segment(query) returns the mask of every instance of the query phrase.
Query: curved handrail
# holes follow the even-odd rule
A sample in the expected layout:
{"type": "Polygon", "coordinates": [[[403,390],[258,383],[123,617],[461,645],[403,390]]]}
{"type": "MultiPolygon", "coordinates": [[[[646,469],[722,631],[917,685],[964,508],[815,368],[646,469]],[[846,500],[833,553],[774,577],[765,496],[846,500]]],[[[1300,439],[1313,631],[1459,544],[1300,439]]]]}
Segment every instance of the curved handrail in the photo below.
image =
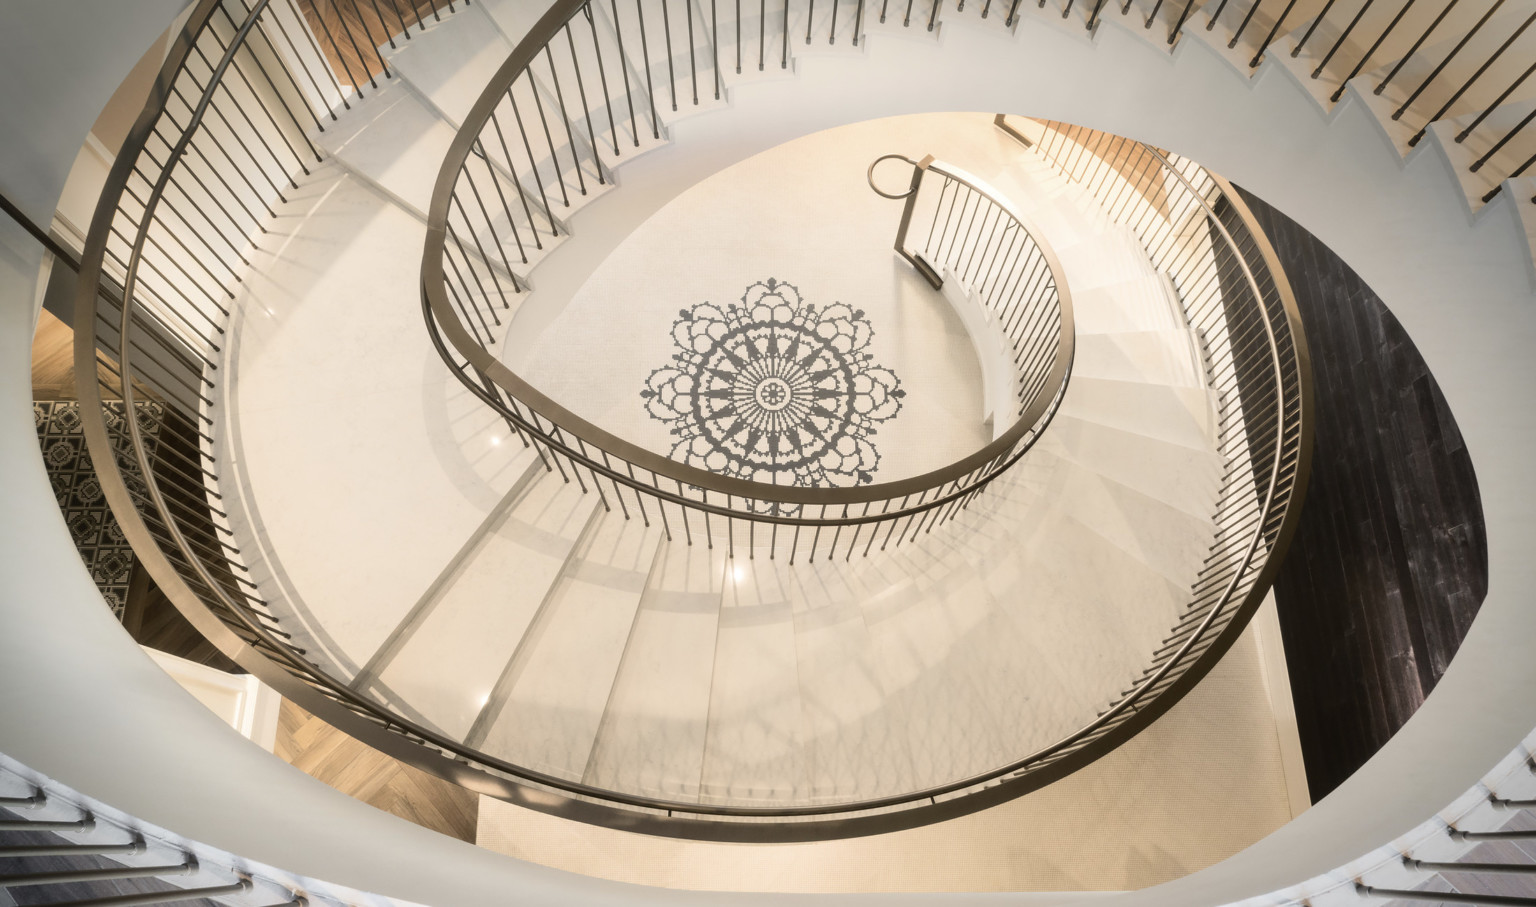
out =
{"type": "MultiPolygon", "coordinates": [[[[573,65],[579,66],[569,24],[589,8],[587,0],[560,0],[534,25],[493,77],[464,120],[439,173],[429,211],[422,270],[422,289],[431,315],[426,321],[439,350],[452,349],[445,361],[464,384],[546,450],[568,458],[609,482],[614,493],[676,506],[687,512],[723,517],[733,547],[737,523],[747,523],[749,539],[756,525],[816,528],[889,524],[905,538],[912,521],[947,507],[934,525],[953,516],[952,504],[978,492],[1020,458],[1048,419],[1066,381],[1071,332],[1059,332],[1056,367],[1008,430],[977,451],[943,467],[907,479],[843,487],[807,487],[775,485],[710,472],[639,447],[576,415],[518,376],[488,349],[495,338],[476,329],[471,309],[482,326],[487,321],[472,297],[480,293],[494,318],[493,297],[522,288],[506,257],[514,240],[521,248],[516,199],[536,183],[549,222],[555,221],[546,193],[542,153],[528,144],[516,98],[518,89],[537,100],[537,90],[520,83],[541,56],[555,74],[550,45],[564,34],[573,65]],[[528,164],[514,162],[497,111],[505,101],[522,137],[528,164]],[[454,212],[470,237],[467,249],[455,226],[454,212]],[[474,165],[490,188],[482,188],[469,168],[474,165]],[[500,201],[503,211],[487,210],[487,200],[500,201]],[[496,230],[499,222],[514,224],[512,230],[496,230]],[[495,389],[475,386],[488,381],[495,389]]],[[[592,166],[601,174],[605,169],[595,131],[588,142],[592,166]]],[[[548,141],[549,159],[561,180],[561,149],[548,141]]],[[[577,170],[584,164],[573,142],[566,153],[577,170]]],[[[1064,287],[1059,266],[1053,259],[1053,287],[1064,287]]],[[[537,229],[537,211],[526,215],[528,230],[537,229]]],[[[602,50],[594,29],[593,50],[601,60],[602,50]]],[[[859,538],[847,541],[851,555],[859,538]]]]}
{"type": "MultiPolygon", "coordinates": [[[[1273,392],[1286,403],[1263,425],[1231,421],[1232,436],[1272,436],[1285,455],[1272,458],[1263,496],[1240,480],[1228,484],[1233,509],[1217,522],[1241,543],[1241,556],[1216,562],[1196,586],[1184,629],[1133,690],[1072,737],[1008,765],[932,789],[873,800],[795,807],[735,807],[667,801],[592,788],[493,759],[350,689],[295,646],[246,573],[223,515],[215,482],[211,408],[226,298],[233,298],[240,276],[240,248],[203,256],[175,246],[188,197],[170,169],[195,166],[198,138],[179,139],[211,126],[172,109],[207,110],[243,101],[225,80],[201,79],[189,68],[195,56],[206,60],[209,74],[240,70],[244,42],[271,38],[262,19],[268,4],[224,6],[225,0],[200,0],[168,55],[156,87],[112,168],[87,240],[76,307],[76,374],[102,374],[101,386],[85,381],[79,386],[87,438],[106,495],[139,558],[174,605],[221,650],[297,704],[369,745],[455,783],[540,811],[636,831],[713,840],[764,841],[812,840],[897,830],[967,813],[1021,795],[1091,762],[1149,723],[1208,671],[1257,605],[1295,524],[1310,436],[1310,384],[1296,312],[1274,258],[1251,224],[1218,232],[1244,266],[1234,300],[1248,306],[1232,317],[1265,322],[1264,360],[1280,375],[1273,392]],[[158,446],[134,424],[138,399],[178,410],[188,419],[191,454],[158,446]],[[155,135],[180,151],[162,160],[148,146],[155,135]],[[127,401],[116,415],[103,404],[109,394],[127,401]],[[150,186],[147,199],[129,185],[135,178],[150,186]],[[106,287],[122,274],[124,293],[106,287]],[[126,455],[113,440],[114,434],[126,440],[126,455]],[[184,267],[179,283],[165,276],[184,267]],[[1271,555],[1255,568],[1260,549],[1271,555]]],[[[278,183],[304,169],[302,156],[274,166],[251,151],[251,172],[278,183]]],[[[297,117],[283,125],[272,119],[271,142],[303,141],[297,117]]],[[[1221,214],[1187,178],[1181,191],[1193,190],[1205,218],[1220,225],[1221,214]]],[[[229,206],[267,202],[233,194],[229,206]]],[[[1163,158],[1158,173],[1188,167],[1163,158]]],[[[954,489],[949,503],[961,504],[969,493],[954,489]]],[[[1244,215],[1237,198],[1216,196],[1244,215]]],[[[585,460],[606,468],[600,451],[585,460]]]]}

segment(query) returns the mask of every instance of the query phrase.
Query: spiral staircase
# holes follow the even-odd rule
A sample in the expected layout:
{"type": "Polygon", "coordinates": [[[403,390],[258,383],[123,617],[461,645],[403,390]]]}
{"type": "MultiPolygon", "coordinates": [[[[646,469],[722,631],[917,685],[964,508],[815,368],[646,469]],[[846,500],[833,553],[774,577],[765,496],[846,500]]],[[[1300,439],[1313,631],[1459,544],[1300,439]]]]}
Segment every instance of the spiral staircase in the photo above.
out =
{"type": "MultiPolygon", "coordinates": [[[[590,490],[549,467],[549,458],[570,454],[536,442],[488,466],[481,477],[497,494],[460,514],[457,532],[441,532],[444,515],[432,510],[450,496],[425,493],[413,513],[432,526],[433,542],[444,556],[423,562],[446,566],[412,578],[413,586],[384,570],[372,573],[381,586],[368,600],[396,602],[389,635],[351,646],[315,628],[326,626],[326,615],[314,606],[321,598],[287,570],[291,555],[305,546],[288,542],[254,522],[240,523],[242,511],[230,505],[219,515],[228,522],[205,531],[205,538],[179,526],[183,552],[198,545],[223,545],[221,531],[247,556],[246,569],[224,578],[192,564],[164,563],[167,575],[193,576],[202,588],[192,587],[204,600],[256,593],[270,606],[290,579],[289,598],[295,589],[312,602],[305,609],[263,611],[264,634],[242,636],[234,623],[194,606],[188,608],[208,633],[235,655],[272,660],[275,635],[289,651],[301,653],[302,663],[289,660],[290,677],[336,699],[316,675],[340,676],[345,686],[376,694],[401,717],[371,720],[371,730],[361,734],[398,751],[428,747],[462,759],[463,752],[446,743],[486,751],[494,774],[459,774],[473,784],[486,784],[485,777],[511,773],[515,786],[531,781],[561,789],[559,781],[598,782],[595,786],[639,801],[632,806],[673,808],[681,802],[729,807],[761,802],[764,788],[781,808],[826,798],[841,808],[862,807],[872,798],[983,773],[1033,745],[1048,744],[1074,727],[1069,721],[1035,741],[997,740],[997,750],[944,755],[950,760],[929,777],[902,775],[891,789],[858,777],[855,770],[842,785],[810,772],[784,771],[782,762],[768,773],[777,783],[757,778],[732,788],[732,779],[751,777],[753,763],[770,762],[784,753],[764,750],[763,739],[780,739],[746,725],[789,699],[800,703],[787,711],[811,711],[803,697],[848,700],[830,671],[819,689],[804,677],[816,664],[802,659],[815,645],[800,637],[795,615],[820,607],[847,606],[805,595],[818,568],[824,576],[831,566],[817,565],[815,547],[800,565],[790,558],[758,558],[756,552],[775,552],[775,544],[743,546],[753,575],[749,583],[732,563],[741,559],[733,529],[720,536],[702,526],[701,545],[681,544],[649,520],[628,519],[627,508],[610,506],[595,471],[590,490]],[[665,618],[669,594],[690,597],[703,593],[717,613],[712,666],[723,662],[740,670],[734,685],[739,698],[717,703],[709,682],[698,710],[683,714],[678,724],[688,730],[659,744],[637,733],[623,740],[626,721],[642,722],[677,706],[677,698],[645,684],[625,684],[626,673],[635,673],[634,665],[667,665],[691,676],[706,677],[702,662],[689,666],[680,649],[668,650],[682,635],[665,618]],[[433,700],[443,685],[432,655],[445,649],[468,652],[478,637],[497,637],[498,645],[487,645],[480,681],[454,686],[459,702],[450,705],[433,700]],[[708,753],[735,751],[743,761],[718,773],[723,781],[710,791],[700,782],[691,788],[666,778],[622,778],[639,765],[677,766],[683,775],[709,777],[708,753]],[[538,735],[540,741],[559,741],[540,750],[518,749],[528,738],[504,734],[497,740],[498,722],[511,719],[521,724],[545,722],[553,731],[538,735]],[[731,641],[726,631],[729,607],[770,605],[763,613],[781,616],[744,627],[748,632],[731,641]],[[596,664],[571,674],[570,651],[593,652],[593,640],[587,635],[595,624],[580,608],[601,612],[603,645],[596,664]],[[491,687],[479,711],[465,708],[463,690],[491,687]],[[508,576],[537,577],[509,599],[501,594],[508,576]],[[485,633],[488,619],[511,621],[500,633],[485,633]],[[265,562],[254,555],[256,545],[275,556],[265,562]],[[416,675],[398,668],[417,658],[416,675]],[[486,712],[484,706],[495,700],[500,711],[486,712]]],[[[1117,589],[1113,598],[1165,603],[1148,607],[1148,626],[1139,629],[1121,626],[1128,657],[1115,660],[1106,679],[1102,664],[1082,665],[1108,684],[1097,695],[1085,696],[1083,713],[1112,708],[1138,673],[1160,675],[1157,653],[1188,627],[1180,607],[1186,604],[1190,585],[1198,586],[1199,548],[1220,548],[1220,532],[1210,524],[1216,488],[1224,471],[1230,476],[1235,459],[1220,450],[1209,370],[1210,341],[1184,326],[1172,274],[1160,273],[1134,231],[1103,216],[1102,203],[1091,196],[1094,179],[1083,185],[1074,169],[1078,152],[1046,160],[1018,156],[985,172],[987,179],[1041,224],[1041,233],[1064,259],[1066,281],[1075,292],[1074,308],[1080,323],[1072,377],[1050,424],[1039,435],[1028,456],[991,481],[975,503],[908,547],[896,547],[884,574],[871,580],[875,560],[857,564],[850,545],[842,580],[889,592],[894,599],[932,607],[962,628],[951,630],[954,645],[952,665],[987,663],[996,672],[988,682],[1007,689],[1023,685],[1005,654],[1019,650],[1018,626],[1039,619],[1035,612],[1019,613],[1015,584],[1025,575],[1037,581],[1057,564],[1106,557],[1117,565],[1101,575],[1124,576],[1127,562],[1141,570],[1132,590],[1117,589]],[[1134,508],[1168,545],[1153,552],[1118,525],[1095,524],[1091,515],[1110,511],[1101,506],[1106,495],[1123,512],[1134,508]],[[1001,551],[1030,536],[1052,540],[1026,571],[1020,563],[994,558],[983,544],[996,544],[1001,551]],[[960,586],[953,600],[934,595],[933,570],[943,577],[977,571],[988,595],[971,595],[969,586],[960,586]],[[1100,263],[1106,251],[1120,250],[1122,264],[1106,279],[1100,263]],[[1159,474],[1152,461],[1175,450],[1181,466],[1159,474]],[[1187,483],[1190,463],[1206,482],[1187,483]],[[1147,669],[1147,656],[1129,653],[1154,653],[1147,669]]],[[[308,165],[305,179],[280,193],[276,179],[270,194],[254,185],[246,199],[272,205],[281,245],[258,241],[235,252],[256,262],[251,271],[261,277],[241,282],[245,323],[226,363],[236,364],[208,385],[220,398],[206,398],[204,411],[222,420],[217,403],[235,399],[235,382],[250,382],[254,369],[288,369],[320,362],[340,375],[368,368],[369,355],[414,338],[406,351],[430,362],[441,354],[461,375],[481,374],[483,394],[474,391],[475,380],[429,385],[458,405],[472,427],[458,444],[505,427],[505,436],[549,429],[519,411],[503,377],[494,370],[480,367],[436,310],[434,328],[443,327],[449,338],[433,349],[411,305],[417,272],[408,251],[440,228],[442,210],[453,198],[452,169],[446,168],[434,191],[419,163],[453,159],[456,128],[472,120],[480,87],[509,69],[501,63],[524,32],[539,26],[512,3],[466,6],[431,27],[420,27],[413,41],[395,56],[380,49],[381,62],[394,74],[352,101],[356,107],[308,138],[324,161],[308,165]],[[380,315],[377,337],[366,338],[356,351],[333,342],[320,348],[298,344],[287,350],[274,332],[264,335],[258,324],[260,310],[274,318],[300,311],[310,313],[338,296],[337,288],[378,286],[377,300],[400,295],[402,304],[380,315]],[[308,244],[324,245],[318,233],[305,232],[350,216],[375,230],[379,248],[399,249],[396,274],[377,270],[377,260],[332,262],[333,267],[322,275],[296,266],[290,275],[281,271],[284,256],[308,244]],[[283,291],[264,296],[263,280],[283,291]],[[254,354],[253,365],[234,358],[254,354]]],[[[799,79],[816,84],[818,60],[830,71],[860,63],[890,67],[893,60],[953,51],[972,37],[995,43],[1016,27],[1060,28],[1056,19],[1078,22],[1070,4],[1058,15],[1017,8],[1004,15],[990,4],[972,4],[951,14],[934,3],[926,20],[921,11],[898,17],[894,11],[881,23],[870,6],[862,51],[854,53],[830,36],[826,50],[797,42],[802,30],[807,35],[837,33],[838,5],[823,9],[830,19],[786,17],[784,28],[772,32],[763,24],[754,43],[749,18],[745,39],[726,36],[711,48],[711,61],[742,56],[748,63],[738,77],[728,64],[720,68],[718,106],[706,88],[694,110],[687,87],[675,119],[667,91],[655,86],[677,86],[684,67],[692,71],[697,58],[660,58],[629,73],[636,86],[629,99],[643,113],[654,110],[649,143],[642,118],[631,121],[627,134],[615,123],[612,135],[649,154],[605,172],[600,164],[586,172],[621,193],[633,172],[638,183],[648,163],[665,175],[668,150],[662,136],[682,140],[696,122],[681,113],[700,113],[698,131],[710,117],[721,117],[723,131],[738,125],[756,101],[771,110],[799,79]],[[767,36],[777,36],[782,56],[778,74],[767,36]],[[796,79],[774,79],[790,70],[792,44],[796,79]],[[762,62],[755,74],[750,64],[754,50],[762,62]],[[944,42],[930,45],[930,34],[944,42]]],[[[535,290],[508,315],[505,345],[514,347],[520,323],[539,327],[557,317],[550,301],[558,292],[543,292],[546,287],[559,288],[582,261],[589,261],[617,243],[635,209],[603,220],[602,191],[594,188],[591,212],[562,213],[559,219],[546,198],[542,220],[534,211],[523,226],[529,236],[538,236],[547,263],[536,254],[525,263],[528,269],[506,267],[496,273],[510,284],[524,283],[535,290]],[[593,250],[573,251],[585,239],[583,218],[593,223],[593,250]]],[[[1179,11],[1152,7],[1144,22],[1128,7],[1117,15],[1100,4],[1076,11],[1091,26],[1131,21],[1130,38],[1101,35],[1105,41],[1141,40],[1150,33],[1156,46],[1166,36],[1181,64],[1191,53],[1185,39],[1226,29],[1231,45],[1256,59],[1281,28],[1278,18],[1261,42],[1257,30],[1264,27],[1263,16],[1230,22],[1214,9],[1210,28],[1205,28],[1192,3],[1179,11]]],[[[280,475],[295,465],[274,458],[264,465],[216,430],[208,439],[207,455],[223,476],[217,500],[232,503],[243,497],[244,514],[277,512],[260,506],[258,472],[280,475]]],[[[1514,158],[1498,158],[1500,152],[1518,150],[1518,141],[1504,141],[1475,171],[1446,151],[1469,209],[1492,204],[1511,208],[1523,169],[1514,158]],[[1490,194],[1485,171],[1515,175],[1501,193],[1490,194]]],[[[1339,63],[1336,53],[1316,67],[1336,80],[1320,98],[1325,107],[1357,89],[1329,65],[1354,68],[1355,74],[1374,68],[1366,65],[1385,39],[1362,58],[1339,63]]],[[[275,416],[263,424],[260,407],[243,411],[230,439],[292,429],[275,416]]],[[[1072,605],[1066,611],[1106,598],[1104,587],[1075,588],[1064,580],[1053,598],[1072,605]]],[[[942,703],[966,702],[966,695],[985,696],[940,669],[929,675],[949,694],[942,703]]],[[[1457,107],[1466,91],[1446,103],[1432,93],[1421,93],[1430,104],[1443,104],[1442,114],[1458,115],[1464,120],[1454,126],[1467,129],[1480,110],[1457,107]]],[[[869,673],[890,675],[890,665],[878,665],[880,640],[873,635],[862,642],[869,673]]],[[[361,449],[390,450],[373,472],[375,481],[386,481],[398,451],[358,440],[361,449]]],[[[1512,122],[1525,108],[1494,107],[1478,125],[1512,122]]],[[[1245,74],[1295,66],[1281,61],[1266,69],[1228,54],[1225,63],[1245,74]]],[[[848,745],[837,737],[849,725],[833,722],[811,747],[848,745]]],[[[938,706],[934,702],[907,705],[908,712],[884,719],[893,726],[938,706]]],[[[546,134],[551,159],[575,149],[577,136],[567,135],[567,145],[546,134]]],[[[989,728],[1018,727],[1020,715],[993,712],[989,728]]],[[[388,526],[389,508],[367,521],[383,532],[409,530],[411,526],[388,526]]],[[[1438,148],[1458,144],[1442,128],[1426,130],[1438,148]]],[[[162,260],[191,267],[199,255],[167,252],[162,260]]],[[[669,20],[664,28],[682,46],[685,24],[669,20]]],[[[1065,54],[1093,53],[1093,43],[1078,47],[1063,37],[1065,54]]],[[[868,765],[868,755],[852,747],[847,766],[868,765]]],[[[826,110],[810,110],[798,123],[819,123],[826,110]]],[[[388,420],[387,406],[371,420],[364,411],[354,414],[362,422],[388,420]]],[[[608,25],[616,35],[626,29],[617,10],[608,25]]],[[[950,640],[928,635],[923,644],[941,647],[950,640]]],[[[1406,149],[1413,134],[1394,137],[1398,150],[1406,149]]],[[[915,106],[933,103],[917,86],[915,106]]],[[[478,256],[487,273],[496,270],[490,256],[478,256]]],[[[914,721],[914,738],[926,736],[925,723],[914,721]]],[[[82,355],[94,363],[97,351],[82,344],[82,355]]],[[[402,384],[397,390],[420,393],[420,383],[402,384]]],[[[82,323],[90,324],[94,311],[82,305],[82,323]]],[[[624,499],[618,483],[611,485],[615,504],[624,499]]],[[[851,657],[847,641],[837,653],[839,661],[851,657]]],[[[1081,680],[1061,684],[1064,690],[1082,690],[1081,680]]],[[[159,291],[150,277],[142,278],[147,293],[159,291]]],[[[687,646],[690,655],[710,651],[708,646],[687,646]]],[[[336,329],[345,323],[341,311],[332,314],[336,329]]],[[[990,777],[978,787],[984,791],[1003,775],[990,777]]],[[[319,509],[296,522],[324,518],[319,509]]],[[[484,155],[480,157],[488,171],[498,164],[484,155]]],[[[1320,80],[1303,72],[1303,87],[1320,80]]],[[[1038,133],[1029,139],[1040,146],[1047,137],[1038,133]]],[[[162,515],[175,503],[158,502],[162,515]]],[[[890,680],[893,689],[904,685],[900,676],[890,680]]],[[[888,740],[890,730],[869,736],[888,740]]],[[[1105,150],[1080,141],[1081,149],[1105,150]]],[[[1486,224],[1473,228],[1486,237],[1486,224]]],[[[1070,663],[1075,653],[1059,653],[1070,663]]],[[[1425,44],[1426,54],[1440,45],[1425,44]]]]}

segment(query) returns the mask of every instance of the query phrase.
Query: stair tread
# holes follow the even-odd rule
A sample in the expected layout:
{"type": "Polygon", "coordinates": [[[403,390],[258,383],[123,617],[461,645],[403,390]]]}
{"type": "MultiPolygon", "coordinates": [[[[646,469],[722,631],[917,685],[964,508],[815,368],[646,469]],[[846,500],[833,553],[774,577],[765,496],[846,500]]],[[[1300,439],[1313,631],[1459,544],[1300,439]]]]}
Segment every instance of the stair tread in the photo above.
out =
{"type": "Polygon", "coordinates": [[[690,801],[698,799],[725,566],[724,552],[689,546],[678,539],[664,545],[657,567],[641,597],[628,641],[582,778],[586,783],[663,798],[690,801]]]}
{"type": "Polygon", "coordinates": [[[511,762],[579,782],[606,708],[661,534],[659,527],[646,528],[639,520],[626,521],[617,510],[599,515],[599,524],[572,559],[550,593],[550,614],[522,664],[509,695],[481,747],[511,762]]]}
{"type": "Polygon", "coordinates": [[[486,541],[412,639],[380,676],[380,683],[446,733],[461,738],[471,730],[512,653],[526,632],[551,584],[557,580],[585,521],[597,504],[595,495],[582,495],[577,485],[560,482],[558,474],[546,474],[486,541]]]}
{"type": "Polygon", "coordinates": [[[389,82],[367,98],[355,103],[355,110],[318,137],[318,143],[346,167],[375,186],[418,217],[425,220],[437,174],[455,135],[454,128],[398,80],[389,82]]]}
{"type": "Polygon", "coordinates": [[[1106,475],[1125,485],[1197,517],[1208,517],[1213,511],[1222,465],[1220,456],[1215,453],[1144,437],[1134,433],[1059,414],[1037,446],[1106,475]]]}

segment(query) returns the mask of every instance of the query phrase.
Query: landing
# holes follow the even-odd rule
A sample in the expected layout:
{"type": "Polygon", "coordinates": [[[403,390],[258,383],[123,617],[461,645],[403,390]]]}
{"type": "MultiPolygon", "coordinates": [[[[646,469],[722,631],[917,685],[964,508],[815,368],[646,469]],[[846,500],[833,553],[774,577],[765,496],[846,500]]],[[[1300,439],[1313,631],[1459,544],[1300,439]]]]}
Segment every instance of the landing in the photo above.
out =
{"type": "MultiPolygon", "coordinates": [[[[713,470],[785,484],[841,485],[906,478],[948,465],[991,441],[993,427],[983,421],[981,375],[974,348],[952,306],[892,250],[902,205],[871,192],[865,172],[881,154],[934,155],[976,172],[995,172],[1019,155],[986,115],[942,114],[863,123],[808,136],[757,155],[702,181],[650,218],[605,261],[548,329],[522,371],[529,381],[581,416],[649,450],[713,470]],[[816,392],[807,376],[834,373],[841,386],[816,392]]],[[[897,163],[880,169],[881,182],[902,187],[910,172],[897,163]]]]}

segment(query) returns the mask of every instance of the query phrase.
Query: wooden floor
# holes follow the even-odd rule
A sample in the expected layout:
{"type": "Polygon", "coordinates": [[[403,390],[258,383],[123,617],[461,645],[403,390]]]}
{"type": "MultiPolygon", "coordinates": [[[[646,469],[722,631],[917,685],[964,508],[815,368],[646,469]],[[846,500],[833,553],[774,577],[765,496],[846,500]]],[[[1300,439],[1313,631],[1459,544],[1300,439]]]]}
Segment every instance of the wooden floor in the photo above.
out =
{"type": "Polygon", "coordinates": [[[280,758],[347,795],[422,826],[471,843],[475,842],[479,795],[404,764],[365,745],[285,700],[282,707],[275,751],[280,758]]]}
{"type": "Polygon", "coordinates": [[[1274,587],[1311,795],[1321,799],[1369,759],[1407,721],[1442,676],[1476,614],[1488,587],[1486,538],[1473,463],[1435,381],[1406,332],[1370,288],[1322,243],[1277,211],[1245,193],[1244,197],[1271,239],[1297,297],[1312,358],[1317,417],[1311,481],[1298,532],[1274,587]]]}
{"type": "MultiPolygon", "coordinates": [[[[1164,166],[1160,161],[1146,152],[1142,144],[1084,127],[1058,123],[1051,127],[1049,121],[1035,120],[1054,129],[1074,146],[1087,149],[1118,172],[1128,184],[1160,213],[1167,217],[1169,192],[1163,176],[1164,166]]],[[[1083,153],[1068,147],[1055,150],[1054,154],[1068,166],[1073,166],[1083,153]]]]}
{"type": "Polygon", "coordinates": [[[299,0],[299,6],[338,82],[345,85],[356,85],[385,74],[386,62],[376,48],[389,46],[391,40],[398,45],[404,40],[403,33],[414,33],[422,23],[429,23],[450,10],[449,0],[299,0]]]}

